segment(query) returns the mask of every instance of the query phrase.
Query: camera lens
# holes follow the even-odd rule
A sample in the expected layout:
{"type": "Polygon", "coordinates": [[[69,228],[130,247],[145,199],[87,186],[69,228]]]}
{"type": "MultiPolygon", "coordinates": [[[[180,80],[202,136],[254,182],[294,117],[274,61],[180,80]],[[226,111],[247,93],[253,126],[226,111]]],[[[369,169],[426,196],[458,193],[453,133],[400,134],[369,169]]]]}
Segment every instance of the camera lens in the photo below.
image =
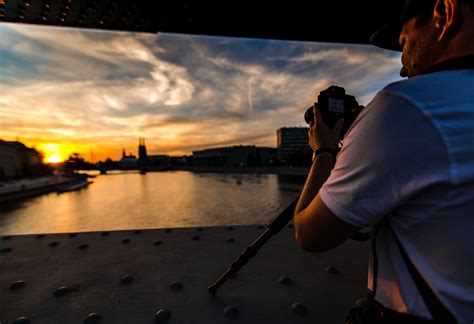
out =
{"type": "Polygon", "coordinates": [[[314,121],[314,117],[313,106],[312,106],[310,107],[306,110],[306,111],[304,115],[304,118],[307,124],[308,124],[312,121],[314,121]]]}

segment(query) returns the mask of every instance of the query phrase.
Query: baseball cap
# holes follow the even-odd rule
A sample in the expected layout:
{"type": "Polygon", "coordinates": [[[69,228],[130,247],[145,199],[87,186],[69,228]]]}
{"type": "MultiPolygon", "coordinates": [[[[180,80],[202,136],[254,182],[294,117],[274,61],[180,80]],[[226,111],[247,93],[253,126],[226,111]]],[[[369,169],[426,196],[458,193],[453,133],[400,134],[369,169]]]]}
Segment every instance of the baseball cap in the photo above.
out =
{"type": "Polygon", "coordinates": [[[375,32],[370,39],[370,43],[378,47],[390,50],[402,52],[402,49],[399,43],[399,36],[404,22],[418,14],[420,9],[426,7],[426,5],[432,3],[432,1],[426,0],[402,0],[398,3],[400,4],[398,14],[395,12],[396,18],[375,32]]]}

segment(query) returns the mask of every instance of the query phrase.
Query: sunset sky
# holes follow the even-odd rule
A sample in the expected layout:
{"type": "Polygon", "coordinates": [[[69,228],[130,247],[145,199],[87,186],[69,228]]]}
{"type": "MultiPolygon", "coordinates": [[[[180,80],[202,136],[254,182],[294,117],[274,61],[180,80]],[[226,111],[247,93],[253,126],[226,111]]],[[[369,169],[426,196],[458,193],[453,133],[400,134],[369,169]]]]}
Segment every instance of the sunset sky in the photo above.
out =
{"type": "Polygon", "coordinates": [[[123,148],[137,155],[138,137],[145,137],[149,154],[190,154],[193,150],[241,144],[276,147],[276,130],[281,127],[304,126],[303,113],[315,100],[320,91],[333,84],[345,87],[347,92],[356,96],[360,104],[367,104],[377,91],[389,83],[400,79],[398,73],[401,66],[399,53],[381,50],[369,45],[355,45],[246,39],[167,34],[142,34],[0,23],[0,140],[17,140],[43,151],[48,162],[61,161],[73,152],[78,152],[90,161],[92,151],[96,161],[109,157],[119,159],[123,148]]]}

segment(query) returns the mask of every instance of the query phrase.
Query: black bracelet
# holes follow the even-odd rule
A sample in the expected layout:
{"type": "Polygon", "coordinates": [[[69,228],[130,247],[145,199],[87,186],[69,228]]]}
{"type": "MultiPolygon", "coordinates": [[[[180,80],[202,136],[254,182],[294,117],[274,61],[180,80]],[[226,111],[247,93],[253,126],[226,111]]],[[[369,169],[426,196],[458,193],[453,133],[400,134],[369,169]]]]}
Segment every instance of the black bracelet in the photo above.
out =
{"type": "Polygon", "coordinates": [[[331,153],[335,161],[336,157],[336,151],[334,149],[327,147],[323,147],[325,148],[320,148],[314,151],[313,152],[313,160],[312,158],[313,162],[319,154],[327,152],[327,153],[331,153]]]}

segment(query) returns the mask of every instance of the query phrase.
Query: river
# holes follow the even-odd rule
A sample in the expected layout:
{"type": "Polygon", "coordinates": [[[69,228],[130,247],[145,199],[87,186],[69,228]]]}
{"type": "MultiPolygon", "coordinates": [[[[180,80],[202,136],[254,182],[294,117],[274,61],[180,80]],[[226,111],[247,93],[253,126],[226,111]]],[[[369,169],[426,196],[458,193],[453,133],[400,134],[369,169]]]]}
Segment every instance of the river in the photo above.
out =
{"type": "Polygon", "coordinates": [[[93,179],[94,183],[88,187],[78,191],[59,194],[53,193],[11,203],[2,203],[0,210],[0,235],[36,234],[135,229],[145,229],[174,227],[215,226],[253,224],[266,224],[295,199],[304,182],[304,177],[269,174],[227,174],[195,173],[183,171],[173,172],[152,172],[142,175],[136,172],[115,172],[104,175],[99,175],[93,179]]]}

